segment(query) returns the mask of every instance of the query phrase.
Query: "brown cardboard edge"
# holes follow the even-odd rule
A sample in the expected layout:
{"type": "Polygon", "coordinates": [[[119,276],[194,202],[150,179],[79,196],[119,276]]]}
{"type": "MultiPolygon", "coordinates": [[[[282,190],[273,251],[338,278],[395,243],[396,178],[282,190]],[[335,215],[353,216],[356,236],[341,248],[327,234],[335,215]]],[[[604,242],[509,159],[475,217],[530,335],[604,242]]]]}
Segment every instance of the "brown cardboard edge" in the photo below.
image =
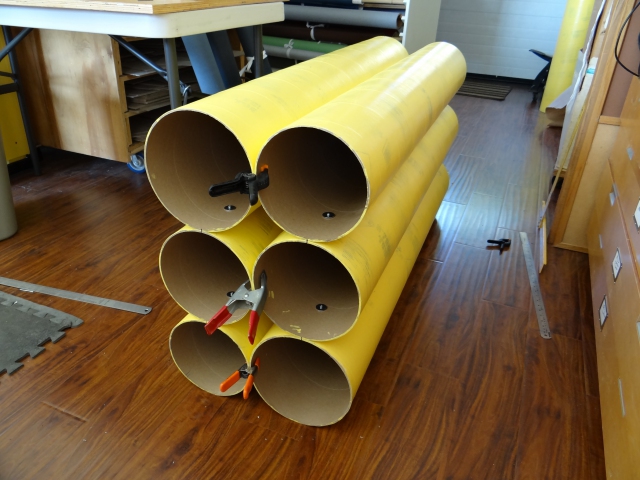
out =
{"type": "Polygon", "coordinates": [[[274,243],[265,249],[257,259],[253,271],[253,281],[256,285],[263,269],[267,274],[269,295],[264,310],[272,321],[281,328],[295,336],[314,341],[328,341],[342,336],[353,327],[363,307],[359,290],[354,278],[344,265],[329,251],[316,244],[301,241],[289,241],[274,243]],[[324,311],[317,308],[320,303],[329,307],[324,311]]]}
{"type": "Polygon", "coordinates": [[[213,198],[208,195],[209,186],[233,179],[239,172],[251,172],[251,166],[245,149],[233,132],[223,123],[211,115],[198,110],[181,108],[169,112],[156,121],[149,132],[145,148],[145,165],[150,183],[159,200],[172,215],[182,222],[202,230],[217,231],[226,230],[236,225],[249,213],[250,207],[247,195],[236,193],[213,198]],[[232,204],[236,209],[230,210],[223,208],[232,204]]]}
{"type": "Polygon", "coordinates": [[[361,159],[340,137],[327,130],[311,126],[297,126],[282,130],[270,138],[261,151],[258,160],[257,169],[269,168],[270,186],[259,194],[263,207],[268,214],[282,229],[300,237],[320,242],[333,241],[347,234],[361,221],[369,205],[370,193],[368,178],[361,159]],[[325,217],[327,212],[336,216],[325,217]]]}
{"type": "MultiPolygon", "coordinates": [[[[210,319],[228,300],[228,292],[234,291],[243,283],[249,280],[249,273],[234,252],[223,242],[206,232],[188,229],[181,229],[166,239],[161,249],[159,260],[160,273],[167,290],[172,297],[183,309],[199,318],[210,319]]],[[[242,319],[248,309],[242,308],[235,312],[226,324],[234,323],[242,319]]]]}
{"type": "Polygon", "coordinates": [[[341,365],[330,355],[321,348],[307,341],[287,336],[275,336],[266,339],[256,346],[251,360],[252,364],[257,357],[261,358],[260,370],[254,381],[254,385],[265,402],[278,413],[289,419],[305,425],[314,426],[328,426],[341,420],[348,412],[352,403],[352,389],[346,373],[341,365]]]}
{"type": "Polygon", "coordinates": [[[231,396],[243,391],[244,382],[238,382],[225,392],[220,391],[219,386],[224,380],[246,362],[245,358],[240,348],[231,338],[218,329],[210,336],[204,331],[204,322],[200,320],[181,321],[171,332],[169,341],[170,351],[175,364],[189,381],[206,392],[219,396],[231,396]]]}

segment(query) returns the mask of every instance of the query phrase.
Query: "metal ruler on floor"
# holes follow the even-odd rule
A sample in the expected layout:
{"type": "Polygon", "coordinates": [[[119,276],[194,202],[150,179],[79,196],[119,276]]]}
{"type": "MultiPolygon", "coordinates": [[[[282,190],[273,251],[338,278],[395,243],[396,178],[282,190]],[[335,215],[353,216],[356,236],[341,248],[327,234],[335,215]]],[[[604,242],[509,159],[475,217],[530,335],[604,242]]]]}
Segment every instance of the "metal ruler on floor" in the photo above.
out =
{"type": "Polygon", "coordinates": [[[537,271],[527,234],[526,232],[520,232],[520,237],[530,284],[532,293],[533,302],[537,317],[540,333],[543,338],[547,339],[551,339],[551,334],[539,284],[537,271]]]}
{"type": "Polygon", "coordinates": [[[122,310],[146,315],[152,310],[151,307],[147,307],[129,303],[108,299],[93,296],[29,283],[10,279],[8,278],[0,277],[0,285],[17,288],[23,291],[40,293],[81,302],[122,310]]]}

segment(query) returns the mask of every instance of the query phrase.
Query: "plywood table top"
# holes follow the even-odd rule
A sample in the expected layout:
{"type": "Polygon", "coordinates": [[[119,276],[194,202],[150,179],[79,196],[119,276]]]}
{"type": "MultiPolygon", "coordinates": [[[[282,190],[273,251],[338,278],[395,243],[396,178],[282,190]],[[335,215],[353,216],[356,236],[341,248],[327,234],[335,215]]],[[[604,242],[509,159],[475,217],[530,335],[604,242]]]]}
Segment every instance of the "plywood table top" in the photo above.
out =
{"type": "Polygon", "coordinates": [[[116,1],[78,0],[0,0],[0,24],[16,27],[24,27],[151,38],[173,38],[241,27],[276,22],[284,20],[284,10],[283,3],[263,0],[124,0],[116,1]]]}
{"type": "Polygon", "coordinates": [[[0,0],[0,6],[34,7],[79,10],[87,10],[107,12],[114,12],[148,14],[163,14],[215,8],[227,6],[236,6],[269,2],[273,0],[128,0],[110,1],[88,0],[0,0]]]}

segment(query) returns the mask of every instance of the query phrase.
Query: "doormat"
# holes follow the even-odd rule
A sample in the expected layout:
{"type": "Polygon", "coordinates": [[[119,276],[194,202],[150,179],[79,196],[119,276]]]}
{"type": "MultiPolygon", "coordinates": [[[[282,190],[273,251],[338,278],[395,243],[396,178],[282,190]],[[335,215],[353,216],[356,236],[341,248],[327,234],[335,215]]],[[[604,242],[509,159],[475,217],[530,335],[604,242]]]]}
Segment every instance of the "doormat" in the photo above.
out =
{"type": "Polygon", "coordinates": [[[46,350],[41,346],[50,340],[53,344],[65,336],[64,330],[68,328],[74,328],[84,323],[80,319],[60,311],[28,301],[0,291],[0,376],[5,372],[11,374],[24,365],[18,362],[29,354],[32,358],[46,350]]]}
{"type": "Polygon", "coordinates": [[[476,80],[465,80],[463,84],[456,94],[469,96],[499,100],[504,100],[511,90],[511,86],[498,83],[478,81],[476,80]]]}

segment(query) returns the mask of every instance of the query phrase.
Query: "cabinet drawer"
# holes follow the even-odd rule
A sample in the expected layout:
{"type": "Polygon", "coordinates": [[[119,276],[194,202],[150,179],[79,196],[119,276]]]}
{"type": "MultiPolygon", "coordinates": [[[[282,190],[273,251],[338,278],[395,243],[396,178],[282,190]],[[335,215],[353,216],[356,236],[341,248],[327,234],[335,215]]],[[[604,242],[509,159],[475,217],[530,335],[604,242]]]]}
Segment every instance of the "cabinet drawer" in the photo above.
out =
{"type": "MultiPolygon", "coordinates": [[[[629,478],[623,473],[632,471],[632,450],[629,440],[631,428],[627,419],[626,412],[624,416],[619,391],[618,359],[616,352],[614,322],[610,315],[602,331],[596,328],[596,343],[600,402],[604,448],[607,478],[629,478]]],[[[596,322],[598,323],[596,312],[596,322]]]]}
{"type": "MultiPolygon", "coordinates": [[[[612,230],[610,240],[620,254],[622,265],[617,279],[613,282],[613,268],[607,268],[607,285],[610,317],[605,324],[603,332],[612,325],[615,348],[615,353],[617,357],[619,382],[618,393],[619,398],[617,407],[621,409],[621,401],[624,405],[625,419],[631,452],[640,452],[640,341],[637,323],[640,319],[640,294],[638,287],[635,266],[632,260],[621,218],[619,217],[619,227],[612,230]],[[611,325],[606,324],[611,321],[611,325]]],[[[610,266],[613,248],[604,248],[604,260],[605,266],[610,266]],[[611,257],[607,259],[607,251],[611,257]]]]}
{"type": "MultiPolygon", "coordinates": [[[[614,283],[612,264],[615,257],[620,258],[622,267],[618,270],[633,268],[629,258],[623,258],[625,252],[628,253],[628,249],[620,248],[620,238],[625,239],[624,229],[619,212],[617,190],[614,186],[608,162],[603,169],[601,178],[597,189],[594,208],[596,220],[599,224],[598,241],[602,249],[603,265],[595,275],[604,275],[609,295],[614,294],[614,283]]],[[[626,247],[626,240],[622,243],[622,247],[626,247]]]]}
{"type": "Polygon", "coordinates": [[[627,160],[620,167],[620,174],[614,176],[618,189],[620,205],[624,225],[625,225],[632,251],[632,256],[636,264],[636,268],[640,268],[640,230],[636,224],[636,220],[640,226],[640,184],[638,180],[640,173],[635,163],[627,160]]]}
{"type": "Polygon", "coordinates": [[[626,150],[630,149],[628,157],[633,156],[632,160],[636,166],[640,171],[640,80],[634,78],[631,83],[623,109],[621,116],[621,126],[620,131],[625,133],[626,140],[626,144],[621,146],[626,150]]]}
{"type": "MultiPolygon", "coordinates": [[[[587,232],[587,240],[589,259],[590,274],[592,297],[593,311],[597,321],[598,317],[598,310],[602,299],[607,292],[607,286],[605,278],[604,261],[601,236],[600,235],[600,221],[594,213],[590,221],[587,232]]],[[[599,329],[599,322],[596,321],[596,329],[599,329]]]]}
{"type": "Polygon", "coordinates": [[[635,320],[640,314],[640,296],[636,279],[635,263],[632,258],[610,169],[608,164],[603,173],[596,191],[595,206],[587,236],[589,249],[594,317],[597,354],[606,466],[609,478],[628,478],[635,467],[632,463],[633,453],[637,451],[640,426],[639,396],[640,386],[640,348],[635,320]],[[606,294],[608,316],[604,325],[600,329],[600,310],[606,294]],[[612,264],[615,256],[619,257],[621,265],[615,280],[612,264]]]}
{"type": "Polygon", "coordinates": [[[624,128],[620,127],[617,132],[616,139],[609,158],[611,165],[612,174],[616,182],[620,182],[624,175],[633,170],[633,169],[628,168],[634,166],[640,175],[640,170],[635,162],[636,158],[635,151],[632,147],[628,137],[628,133],[624,128]]]}

